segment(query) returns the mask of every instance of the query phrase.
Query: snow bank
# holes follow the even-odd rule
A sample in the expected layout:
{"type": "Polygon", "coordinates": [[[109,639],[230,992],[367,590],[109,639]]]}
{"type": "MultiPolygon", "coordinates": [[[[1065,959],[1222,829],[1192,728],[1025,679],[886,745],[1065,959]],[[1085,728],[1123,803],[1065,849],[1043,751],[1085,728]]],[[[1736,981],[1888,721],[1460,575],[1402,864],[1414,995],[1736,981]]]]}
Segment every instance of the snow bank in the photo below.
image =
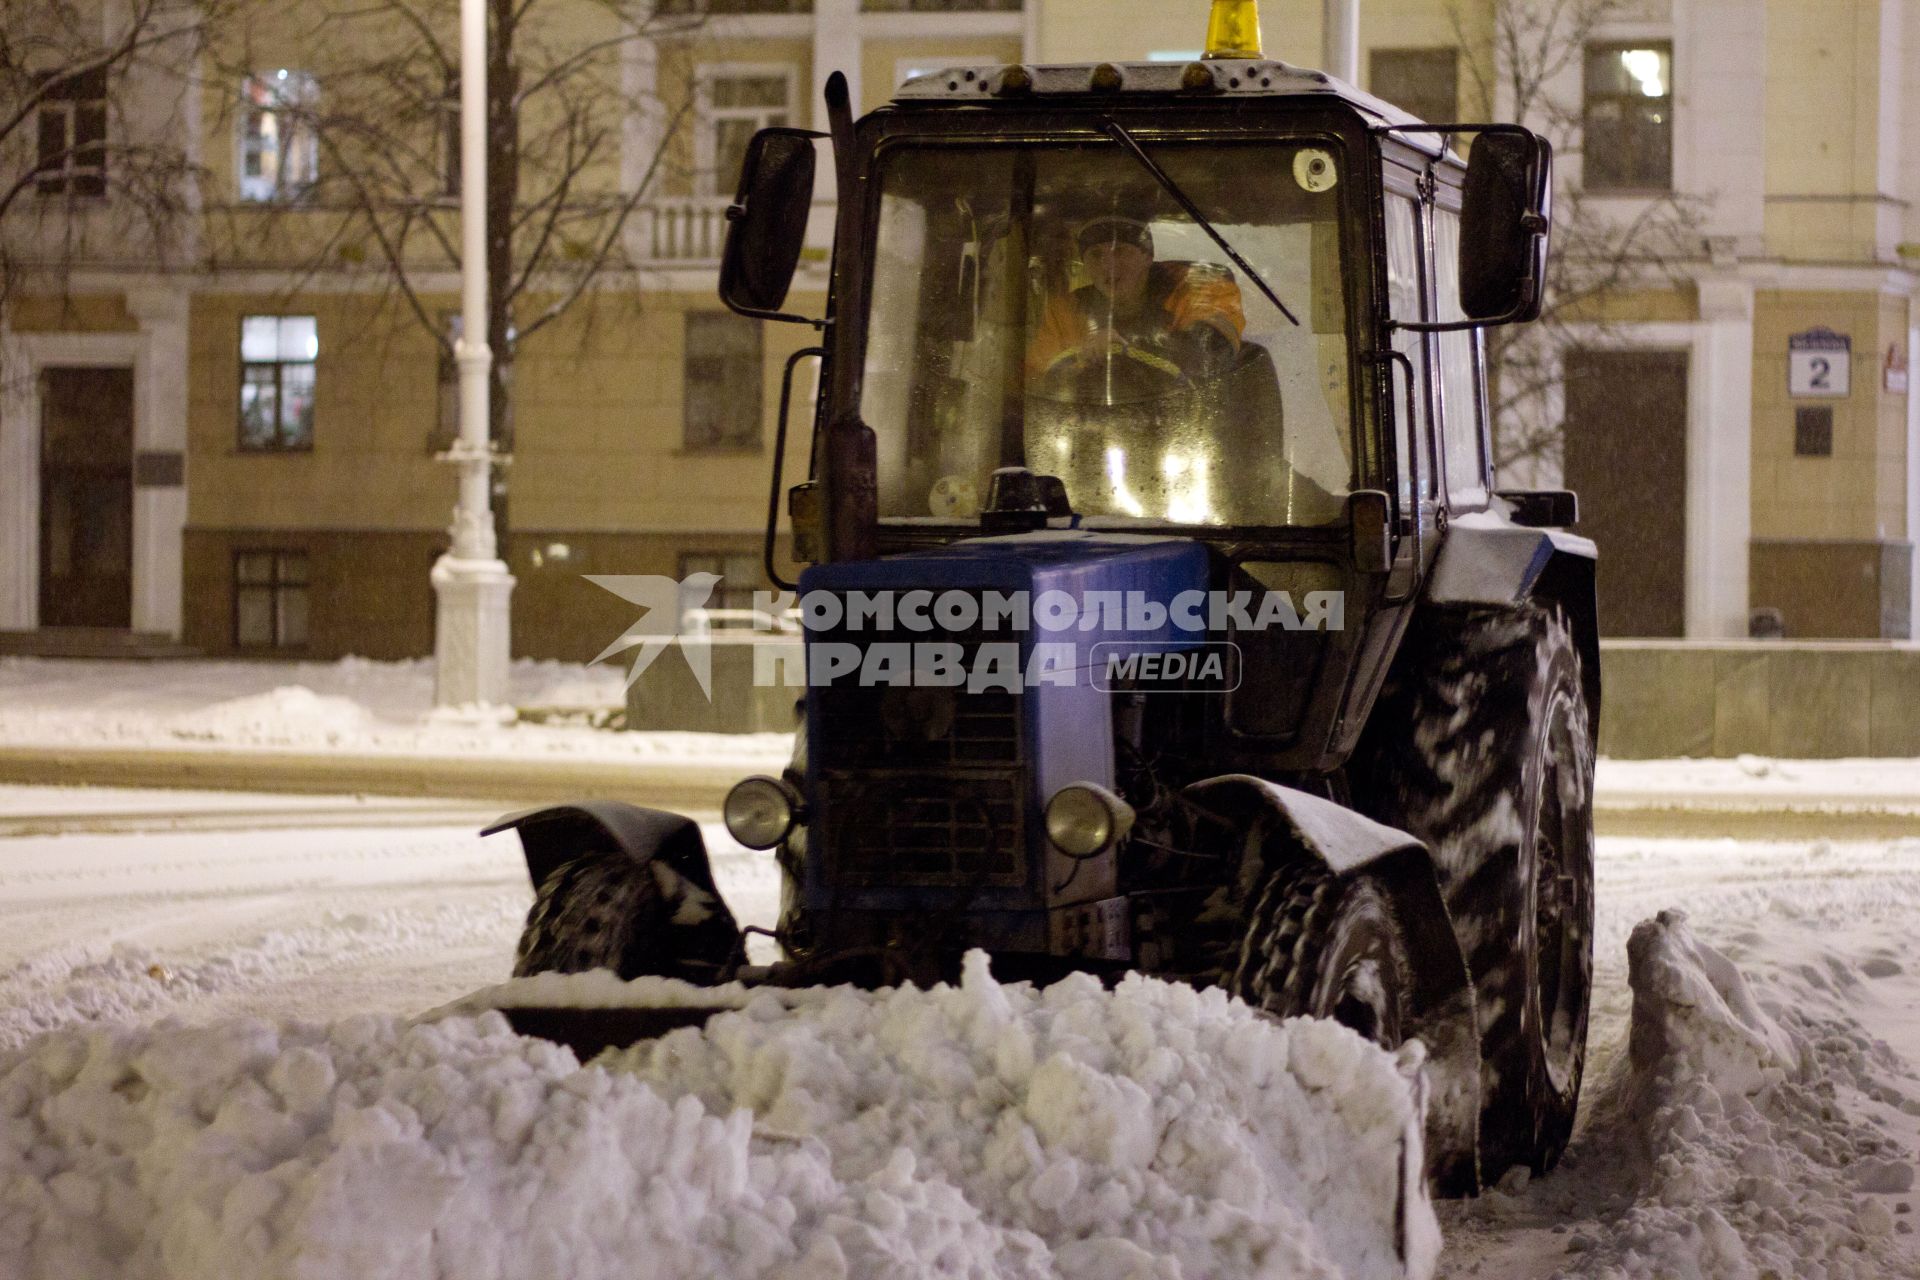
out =
{"type": "Polygon", "coordinates": [[[170,719],[165,728],[175,737],[228,742],[277,742],[292,737],[336,742],[364,734],[375,723],[372,714],[358,703],[344,697],[321,695],[303,686],[281,686],[267,692],[226,701],[170,719]]]}
{"type": "Polygon", "coordinates": [[[1708,1277],[1874,1278],[1913,1273],[1912,1261],[1894,1240],[1894,1206],[1872,1192],[1905,1190],[1912,1185],[1912,1167],[1889,1138],[1850,1114],[1841,1093],[1867,1086],[1860,1069],[1869,1038],[1831,1026],[1816,1038],[1800,1034],[1764,1009],[1744,976],[1724,955],[1694,938],[1684,913],[1668,910],[1634,928],[1627,950],[1633,1010],[1624,1064],[1597,1099],[1589,1130],[1606,1134],[1614,1167],[1584,1171],[1618,1185],[1623,1211],[1594,1235],[1576,1234],[1570,1245],[1581,1257],[1568,1274],[1691,1280],[1708,1277]]]}
{"type": "Polygon", "coordinates": [[[1133,977],[1111,993],[1084,979],[1042,990],[997,984],[976,956],[961,987],[868,994],[841,990],[791,1011],[768,999],[583,1071],[565,1049],[513,1036],[497,1013],[416,1024],[364,1016],[328,1026],[255,1022],[59,1031],[0,1059],[0,1274],[25,1277],[675,1277],[1084,1277],[1088,1279],[1430,1275],[1438,1237],[1427,1203],[1396,1204],[1403,1135],[1419,1123],[1410,1067],[1330,1023],[1270,1024],[1220,995],[1133,977]],[[1398,1258],[1397,1211],[1416,1242],[1410,1268],[1398,1258]]]}
{"type": "Polygon", "coordinates": [[[152,663],[0,657],[0,745],[201,750],[238,747],[334,753],[468,756],[698,764],[740,772],[776,771],[788,761],[793,743],[790,733],[724,734],[694,732],[612,732],[592,727],[593,713],[623,705],[624,676],[619,668],[518,660],[511,667],[511,696],[515,707],[582,714],[545,723],[503,724],[488,716],[435,716],[432,661],[379,662],[354,658],[325,663],[172,660],[152,663]]]}

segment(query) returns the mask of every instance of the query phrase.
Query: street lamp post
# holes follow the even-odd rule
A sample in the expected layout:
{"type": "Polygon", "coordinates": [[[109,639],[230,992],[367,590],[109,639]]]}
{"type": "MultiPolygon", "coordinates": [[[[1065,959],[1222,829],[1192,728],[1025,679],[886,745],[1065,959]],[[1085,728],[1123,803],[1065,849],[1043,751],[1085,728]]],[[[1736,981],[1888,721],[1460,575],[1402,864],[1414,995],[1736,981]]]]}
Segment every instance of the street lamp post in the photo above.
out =
{"type": "Polygon", "coordinates": [[[506,707],[510,635],[509,606],[514,580],[499,555],[490,509],[492,455],[490,447],[487,236],[486,217],[486,0],[461,0],[461,104],[462,324],[454,347],[459,379],[460,434],[446,457],[459,467],[459,490],[451,530],[451,547],[435,564],[430,577],[438,599],[436,630],[436,707],[479,710],[506,707]]]}
{"type": "Polygon", "coordinates": [[[1359,84],[1359,0],[1323,0],[1323,69],[1331,75],[1355,85],[1359,84]]]}

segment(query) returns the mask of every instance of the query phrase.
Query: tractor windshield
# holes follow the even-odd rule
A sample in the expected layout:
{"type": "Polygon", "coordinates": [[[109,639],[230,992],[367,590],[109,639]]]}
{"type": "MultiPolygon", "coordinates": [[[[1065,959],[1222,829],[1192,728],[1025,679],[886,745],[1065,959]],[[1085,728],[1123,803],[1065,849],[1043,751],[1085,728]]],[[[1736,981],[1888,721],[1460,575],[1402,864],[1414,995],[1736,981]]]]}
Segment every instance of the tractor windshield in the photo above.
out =
{"type": "Polygon", "coordinates": [[[884,521],[968,522],[979,515],[995,468],[1019,466],[1063,481],[1070,503],[1086,525],[1316,525],[1339,518],[1352,472],[1347,331],[1339,216],[1340,159],[1331,144],[1304,140],[1296,144],[1142,143],[1166,177],[1270,288],[1279,308],[1134,154],[1111,142],[1050,146],[901,146],[884,155],[862,415],[878,436],[879,514],[884,521]]]}

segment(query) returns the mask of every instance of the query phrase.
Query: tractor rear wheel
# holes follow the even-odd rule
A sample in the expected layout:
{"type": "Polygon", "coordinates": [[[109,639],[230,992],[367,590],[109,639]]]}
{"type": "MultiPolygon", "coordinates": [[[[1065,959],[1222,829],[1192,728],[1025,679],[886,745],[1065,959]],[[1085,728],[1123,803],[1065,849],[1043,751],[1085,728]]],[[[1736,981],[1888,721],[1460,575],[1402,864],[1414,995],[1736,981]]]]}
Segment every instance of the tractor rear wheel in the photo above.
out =
{"type": "Polygon", "coordinates": [[[1405,1036],[1410,978],[1406,943],[1385,889],[1370,875],[1340,877],[1315,864],[1296,864],[1271,871],[1256,897],[1230,990],[1248,1003],[1278,1017],[1305,1016],[1332,1018],[1386,1049],[1397,1048],[1405,1036]]]}
{"type": "Polygon", "coordinates": [[[1350,773],[1358,807],[1427,843],[1475,986],[1482,1052],[1481,1170],[1490,1183],[1516,1163],[1544,1173],[1558,1161],[1572,1130],[1584,1066],[1591,985],[1594,905],[1592,806],[1594,745],[1577,646],[1563,612],[1531,603],[1514,609],[1437,612],[1416,621],[1377,704],[1350,773]]]}

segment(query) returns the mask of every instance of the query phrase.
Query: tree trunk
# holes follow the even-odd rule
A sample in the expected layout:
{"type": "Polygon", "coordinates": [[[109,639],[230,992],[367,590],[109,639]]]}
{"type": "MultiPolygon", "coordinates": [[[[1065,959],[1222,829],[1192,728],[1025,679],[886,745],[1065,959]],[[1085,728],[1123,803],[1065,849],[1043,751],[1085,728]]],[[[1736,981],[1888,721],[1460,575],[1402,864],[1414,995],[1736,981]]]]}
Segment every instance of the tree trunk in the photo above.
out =
{"type": "MultiPolygon", "coordinates": [[[[514,220],[520,182],[517,98],[518,78],[514,0],[489,0],[490,36],[487,75],[487,199],[488,343],[491,351],[489,437],[500,454],[510,454],[513,448],[512,371],[516,342],[512,317],[514,220]]],[[[492,502],[498,552],[503,560],[509,556],[508,471],[502,466],[493,473],[492,502]]]]}

